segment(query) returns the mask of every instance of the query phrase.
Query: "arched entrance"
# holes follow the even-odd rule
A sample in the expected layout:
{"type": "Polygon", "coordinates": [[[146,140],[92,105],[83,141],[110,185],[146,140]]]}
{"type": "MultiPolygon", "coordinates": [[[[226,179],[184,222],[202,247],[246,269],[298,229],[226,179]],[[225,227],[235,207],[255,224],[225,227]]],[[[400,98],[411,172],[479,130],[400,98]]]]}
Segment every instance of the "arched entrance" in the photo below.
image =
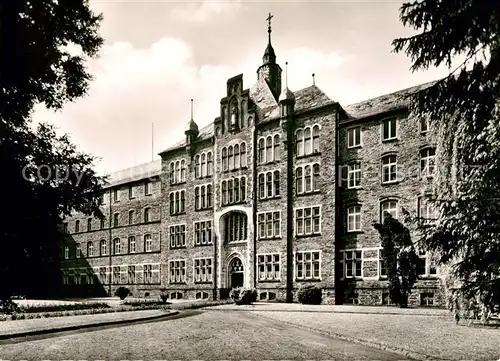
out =
{"type": "Polygon", "coordinates": [[[244,284],[244,268],[241,259],[237,257],[233,258],[230,263],[228,268],[229,272],[229,288],[242,287],[244,284]]]}

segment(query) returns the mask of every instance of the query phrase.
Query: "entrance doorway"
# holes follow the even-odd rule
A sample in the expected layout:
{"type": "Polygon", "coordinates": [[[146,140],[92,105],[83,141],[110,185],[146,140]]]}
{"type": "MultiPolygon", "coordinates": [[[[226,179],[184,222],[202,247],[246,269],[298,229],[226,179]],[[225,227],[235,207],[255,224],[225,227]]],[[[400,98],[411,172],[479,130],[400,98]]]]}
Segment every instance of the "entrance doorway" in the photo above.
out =
{"type": "Polygon", "coordinates": [[[244,270],[243,265],[240,259],[238,258],[234,258],[231,262],[229,266],[229,288],[242,287],[244,284],[244,270]]]}

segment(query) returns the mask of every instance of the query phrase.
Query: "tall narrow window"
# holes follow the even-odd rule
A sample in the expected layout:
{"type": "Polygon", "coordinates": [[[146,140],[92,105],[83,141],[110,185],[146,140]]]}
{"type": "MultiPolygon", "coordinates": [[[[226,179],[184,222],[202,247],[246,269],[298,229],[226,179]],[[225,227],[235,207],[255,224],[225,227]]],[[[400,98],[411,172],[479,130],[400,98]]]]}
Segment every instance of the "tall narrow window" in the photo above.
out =
{"type": "Polygon", "coordinates": [[[196,187],[195,190],[195,210],[199,210],[201,206],[200,197],[200,187],[196,187]]]}
{"type": "Polygon", "coordinates": [[[135,238],[134,236],[130,236],[128,239],[128,245],[129,253],[135,253],[136,251],[136,243],[135,238]]]}
{"type": "Polygon", "coordinates": [[[64,249],[64,259],[69,259],[69,246],[65,246],[64,249]]]}
{"type": "Polygon", "coordinates": [[[313,167],[313,191],[319,191],[320,189],[320,181],[319,183],[320,177],[320,165],[318,164],[314,164],[313,167]]]}
{"type": "Polygon", "coordinates": [[[240,182],[240,199],[242,202],[246,200],[246,177],[241,177],[240,182]]]}
{"type": "Polygon", "coordinates": [[[148,234],[144,236],[144,248],[145,252],[151,252],[152,250],[152,239],[151,235],[148,234]]]}
{"type": "Polygon", "coordinates": [[[92,218],[88,218],[87,221],[87,231],[92,231],[92,218]]]}
{"type": "MultiPolygon", "coordinates": [[[[181,182],[180,173],[180,163],[178,160],[175,164],[175,175],[176,183],[180,183],[181,182]]],[[[145,194],[149,194],[151,193],[147,193],[145,194]]]]}
{"type": "Polygon", "coordinates": [[[213,174],[213,163],[212,152],[208,152],[207,155],[207,176],[212,176],[213,174]]]}
{"type": "Polygon", "coordinates": [[[151,221],[151,217],[150,212],[151,214],[151,207],[150,209],[149,207],[144,209],[144,222],[146,223],[151,221]]]}
{"type": "Polygon", "coordinates": [[[259,198],[261,199],[265,198],[265,176],[264,174],[260,174],[259,177],[259,198]]]}
{"type": "Polygon", "coordinates": [[[259,140],[258,151],[258,159],[259,163],[264,163],[265,161],[265,142],[264,138],[262,138],[259,140]]]}
{"type": "Polygon", "coordinates": [[[170,162],[170,173],[169,171],[170,184],[175,184],[175,165],[173,161],[171,164],[170,162]]]}
{"type": "Polygon", "coordinates": [[[129,225],[133,224],[134,222],[135,212],[134,210],[130,210],[129,213],[128,221],[129,225]]]}
{"type": "Polygon", "coordinates": [[[233,147],[231,146],[229,146],[228,151],[228,164],[229,170],[233,170],[234,168],[234,160],[233,147]]]}
{"type": "Polygon", "coordinates": [[[206,177],[207,175],[207,170],[206,155],[204,152],[201,156],[201,177],[206,177]]]}
{"type": "Polygon", "coordinates": [[[274,196],[279,196],[280,194],[280,172],[278,171],[274,171],[274,196]]]}
{"type": "Polygon", "coordinates": [[[273,141],[271,136],[268,136],[266,139],[266,162],[269,162],[273,160],[273,141]]]}
{"type": "Polygon", "coordinates": [[[201,175],[201,170],[200,155],[197,155],[195,158],[195,178],[199,178],[201,175]]]}
{"type": "Polygon", "coordinates": [[[87,244],[87,256],[89,257],[93,257],[94,255],[94,249],[93,242],[89,241],[87,244]]]}
{"type": "Polygon", "coordinates": [[[398,216],[398,212],[397,208],[398,202],[395,200],[389,200],[381,203],[381,210],[380,214],[381,218],[381,222],[383,222],[385,212],[390,213],[393,218],[397,218],[398,216]]]}
{"type": "Polygon", "coordinates": [[[274,159],[275,161],[279,161],[281,156],[280,151],[280,137],[277,133],[274,137],[273,144],[274,142],[274,159]]]}
{"type": "Polygon", "coordinates": [[[357,162],[348,165],[348,189],[357,188],[361,186],[361,163],[357,162]]]}
{"type": "Polygon", "coordinates": [[[237,143],[234,147],[234,167],[235,169],[239,169],[240,167],[240,149],[238,144],[237,143]]]}
{"type": "Polygon", "coordinates": [[[297,194],[301,194],[304,192],[303,183],[303,171],[302,167],[298,167],[296,170],[296,190],[297,194]]]}
{"type": "Polygon", "coordinates": [[[421,176],[425,176],[429,177],[433,176],[435,167],[435,148],[426,148],[420,151],[420,164],[421,176]]]}
{"type": "Polygon", "coordinates": [[[224,172],[228,171],[228,163],[227,152],[227,148],[224,147],[222,150],[222,162],[223,170],[224,172]]]}
{"type": "Polygon", "coordinates": [[[227,181],[222,181],[222,204],[225,205],[227,204],[227,181]]]}
{"type": "Polygon", "coordinates": [[[271,172],[268,172],[266,175],[266,188],[267,192],[266,197],[268,197],[268,198],[273,196],[273,176],[271,172]]]}
{"type": "Polygon", "coordinates": [[[357,147],[361,145],[361,127],[357,127],[351,128],[347,130],[347,144],[348,148],[350,148],[357,147]]]}
{"type": "Polygon", "coordinates": [[[119,213],[115,213],[113,216],[113,225],[114,227],[118,227],[119,225],[119,213]]]}
{"type": "Polygon", "coordinates": [[[235,178],[234,181],[234,194],[235,194],[234,198],[234,202],[236,203],[240,202],[239,182],[239,178],[235,178]]]}
{"type": "Polygon", "coordinates": [[[77,220],[75,222],[75,233],[81,232],[80,231],[80,222],[81,221],[77,220]]]}
{"type": "Polygon", "coordinates": [[[305,192],[311,192],[312,190],[312,183],[311,166],[309,165],[308,164],[305,168],[305,174],[304,178],[305,188],[305,192]]]}
{"type": "Polygon", "coordinates": [[[240,155],[241,161],[240,159],[241,167],[243,167],[243,168],[247,166],[246,151],[246,143],[243,142],[240,147],[240,155]]]}
{"type": "Polygon", "coordinates": [[[181,198],[180,211],[182,214],[185,210],[185,192],[183,189],[181,192],[181,198]]]}
{"type": "Polygon", "coordinates": [[[153,183],[149,181],[148,180],[145,184],[145,194],[147,195],[151,195],[152,193],[152,189],[153,183]]]}
{"type": "Polygon", "coordinates": [[[131,185],[128,190],[129,192],[129,199],[131,199],[135,198],[135,187],[132,185],[131,185]]]}
{"type": "Polygon", "coordinates": [[[420,131],[423,135],[423,133],[427,133],[428,129],[428,121],[426,117],[421,117],[419,123],[420,127],[420,131]]]}
{"type": "Polygon", "coordinates": [[[304,154],[311,154],[312,152],[312,139],[311,128],[307,127],[304,132],[304,154]]]}
{"type": "Polygon", "coordinates": [[[297,156],[303,156],[304,154],[304,147],[303,130],[299,129],[296,133],[296,138],[297,156]]]}
{"type": "Polygon", "coordinates": [[[382,183],[386,183],[393,182],[397,180],[397,162],[396,155],[389,155],[382,158],[382,183]]]}
{"type": "Polygon", "coordinates": [[[352,206],[347,208],[347,231],[350,232],[361,231],[361,206],[352,206]]]}
{"type": "Polygon", "coordinates": [[[113,241],[113,254],[120,254],[121,252],[121,245],[120,240],[119,238],[115,238],[113,241]]]}
{"type": "Polygon", "coordinates": [[[382,140],[387,140],[396,139],[397,137],[397,120],[394,118],[390,119],[388,119],[383,121],[382,126],[382,140]]]}
{"type": "Polygon", "coordinates": [[[313,147],[312,152],[315,153],[320,152],[320,130],[319,125],[315,125],[313,128],[313,147]]]}
{"type": "Polygon", "coordinates": [[[210,208],[212,207],[212,185],[208,184],[210,185],[207,185],[207,207],[210,208]]]}
{"type": "Polygon", "coordinates": [[[101,240],[100,243],[100,255],[103,256],[107,255],[107,244],[106,240],[101,240]]]}
{"type": "Polygon", "coordinates": [[[183,182],[187,181],[186,180],[186,164],[185,160],[182,160],[181,163],[181,177],[180,181],[183,182]]]}

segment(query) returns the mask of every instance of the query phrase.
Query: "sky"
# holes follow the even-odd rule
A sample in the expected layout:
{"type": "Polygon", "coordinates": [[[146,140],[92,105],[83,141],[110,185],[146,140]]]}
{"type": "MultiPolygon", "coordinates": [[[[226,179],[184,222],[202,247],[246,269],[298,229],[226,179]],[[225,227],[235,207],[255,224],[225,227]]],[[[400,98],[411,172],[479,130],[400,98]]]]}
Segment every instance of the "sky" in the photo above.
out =
{"type": "Polygon", "coordinates": [[[68,133],[79,149],[98,158],[94,166],[100,175],[159,159],[158,153],[184,138],[184,128],[190,118],[190,100],[194,99],[194,119],[201,129],[219,115],[221,98],[225,96],[227,79],[243,73],[244,88],[250,88],[257,80],[256,76],[267,42],[267,15],[272,12],[272,43],[279,63],[283,69],[288,61],[288,87],[293,91],[312,85],[312,73],[315,73],[315,84],[332,99],[344,106],[439,78],[448,74],[446,67],[411,73],[411,61],[405,54],[392,52],[391,40],[413,34],[413,30],[403,27],[399,19],[399,11],[402,1],[197,1],[166,1],[90,0],[91,10],[103,14],[101,34],[105,40],[98,57],[87,61],[88,70],[94,77],[87,95],[54,113],[40,105],[35,108],[34,121],[53,123],[60,133],[68,133]]]}

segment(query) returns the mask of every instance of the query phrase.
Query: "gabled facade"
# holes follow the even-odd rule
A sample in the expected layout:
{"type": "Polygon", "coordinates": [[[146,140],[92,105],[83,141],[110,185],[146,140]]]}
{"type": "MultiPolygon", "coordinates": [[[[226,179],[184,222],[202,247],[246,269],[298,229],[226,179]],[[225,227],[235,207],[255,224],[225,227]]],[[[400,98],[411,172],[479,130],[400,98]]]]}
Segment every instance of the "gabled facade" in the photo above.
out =
{"type": "MultiPolygon", "coordinates": [[[[138,296],[168,292],[171,298],[214,299],[227,297],[230,289],[238,286],[257,287],[260,300],[294,301],[299,286],[312,283],[322,288],[325,303],[346,303],[379,304],[388,303],[387,286],[380,257],[380,238],[371,223],[379,221],[384,210],[399,216],[402,207],[428,215],[431,210],[426,206],[425,197],[430,185],[434,163],[434,146],[424,123],[408,117],[407,103],[400,97],[414,88],[345,107],[330,99],[315,85],[293,92],[281,80],[282,71],[269,38],[255,85],[245,89],[242,74],[227,80],[226,95],[220,102],[220,114],[206,127],[199,129],[194,119],[188,120],[182,141],[160,153],[162,163],[152,163],[153,194],[148,198],[128,199],[118,205],[112,201],[116,190],[127,193],[133,184],[141,184],[147,176],[138,174],[130,180],[118,175],[107,191],[112,199],[105,205],[110,217],[132,210],[144,213],[144,207],[151,207],[151,219],[140,224],[109,224],[106,230],[73,233],[71,242],[81,243],[105,238],[110,250],[114,248],[116,238],[127,242],[127,253],[63,259],[63,271],[72,275],[88,263],[105,291],[110,292],[120,285],[128,286],[138,296]],[[150,234],[148,250],[132,252],[128,241],[132,236],[144,243],[145,236],[150,234]]],[[[421,254],[422,279],[412,294],[411,302],[428,305],[442,303],[436,268],[427,255],[421,254]]]]}

